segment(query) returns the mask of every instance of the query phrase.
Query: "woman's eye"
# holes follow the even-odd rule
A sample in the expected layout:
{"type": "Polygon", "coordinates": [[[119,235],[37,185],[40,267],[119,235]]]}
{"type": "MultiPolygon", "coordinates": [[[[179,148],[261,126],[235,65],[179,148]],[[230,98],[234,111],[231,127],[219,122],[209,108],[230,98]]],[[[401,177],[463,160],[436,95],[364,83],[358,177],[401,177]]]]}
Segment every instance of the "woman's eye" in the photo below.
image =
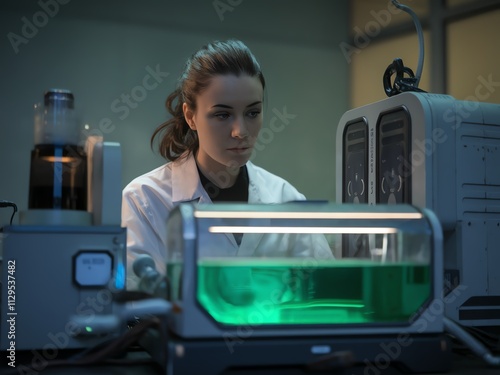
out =
{"type": "Polygon", "coordinates": [[[216,113],[215,116],[216,117],[222,120],[224,120],[228,118],[229,118],[230,115],[227,113],[216,113]]]}
{"type": "Polygon", "coordinates": [[[260,111],[257,110],[253,111],[248,112],[248,114],[247,115],[252,118],[254,118],[258,117],[258,116],[260,113],[260,111]]]}

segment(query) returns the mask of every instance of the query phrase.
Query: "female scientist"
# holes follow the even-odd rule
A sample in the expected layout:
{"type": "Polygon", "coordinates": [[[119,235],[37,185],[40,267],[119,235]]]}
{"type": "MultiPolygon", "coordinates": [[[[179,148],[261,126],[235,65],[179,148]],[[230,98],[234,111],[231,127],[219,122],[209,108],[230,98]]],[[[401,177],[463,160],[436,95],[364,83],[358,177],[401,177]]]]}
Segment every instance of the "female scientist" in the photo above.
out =
{"type": "MultiPolygon", "coordinates": [[[[265,80],[258,62],[246,45],[236,40],[213,42],[203,47],[189,58],[180,77],[177,89],[167,97],[166,106],[172,118],[159,126],[152,135],[151,144],[159,137],[159,153],[170,162],[132,180],[123,190],[122,225],[127,227],[128,285],[133,287],[132,263],[139,254],[148,254],[154,259],[158,271],[164,275],[166,262],[166,220],[174,206],[182,202],[212,203],[217,202],[279,203],[306,199],[289,182],[253,164],[249,160],[263,122],[263,103],[265,80]]],[[[277,247],[266,247],[266,240],[256,244],[236,236],[226,248],[229,253],[235,249],[233,255],[256,256],[277,247]]]]}

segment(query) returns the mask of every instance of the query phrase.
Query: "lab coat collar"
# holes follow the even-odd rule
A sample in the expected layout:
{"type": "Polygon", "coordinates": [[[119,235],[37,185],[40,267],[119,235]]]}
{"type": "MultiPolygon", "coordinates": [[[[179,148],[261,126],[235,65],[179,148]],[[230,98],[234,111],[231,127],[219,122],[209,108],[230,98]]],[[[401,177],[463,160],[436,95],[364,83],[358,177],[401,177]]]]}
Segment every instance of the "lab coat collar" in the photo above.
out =
{"type": "Polygon", "coordinates": [[[201,203],[210,203],[211,201],[208,195],[201,184],[194,156],[191,154],[187,156],[183,155],[178,159],[172,163],[172,203],[176,203],[192,201],[197,201],[201,203]]]}
{"type": "Polygon", "coordinates": [[[261,194],[262,196],[261,188],[262,184],[266,182],[260,181],[259,177],[256,172],[252,163],[250,161],[246,163],[249,181],[249,190],[248,203],[253,204],[262,203],[262,199],[261,194]]]}
{"type": "MultiPolygon", "coordinates": [[[[213,203],[203,187],[200,180],[199,175],[194,156],[191,154],[184,158],[180,158],[172,163],[172,200],[174,204],[193,201],[200,203],[213,203]]],[[[267,189],[265,180],[257,171],[252,163],[249,160],[246,165],[249,179],[249,196],[248,203],[252,204],[265,203],[275,203],[272,197],[272,193],[267,189]]],[[[246,249],[248,240],[244,235],[241,246],[243,253],[253,251],[253,249],[246,249]]],[[[262,234],[255,234],[252,239],[253,246],[259,243],[262,234]]],[[[225,235],[235,248],[239,248],[232,235],[225,235]]]]}
{"type": "MultiPolygon", "coordinates": [[[[172,199],[173,203],[196,201],[200,203],[213,203],[203,187],[200,180],[194,156],[191,154],[185,157],[181,157],[172,163],[172,199]]],[[[265,203],[274,203],[271,192],[267,191],[266,182],[262,176],[258,174],[253,164],[249,160],[246,165],[249,179],[249,196],[248,203],[252,204],[265,203]]]]}
{"type": "Polygon", "coordinates": [[[251,204],[262,204],[260,203],[269,204],[277,203],[281,202],[281,191],[275,191],[270,188],[269,183],[270,181],[266,179],[265,175],[262,172],[258,171],[258,167],[257,167],[249,161],[246,163],[249,179],[249,196],[248,203],[251,204]]]}

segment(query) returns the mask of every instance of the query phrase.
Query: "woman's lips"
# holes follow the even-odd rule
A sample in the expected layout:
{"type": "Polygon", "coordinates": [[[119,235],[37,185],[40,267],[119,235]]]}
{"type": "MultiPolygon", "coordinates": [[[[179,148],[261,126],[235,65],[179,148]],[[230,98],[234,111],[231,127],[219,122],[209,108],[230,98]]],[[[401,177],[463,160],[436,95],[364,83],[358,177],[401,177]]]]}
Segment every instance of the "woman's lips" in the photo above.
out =
{"type": "Polygon", "coordinates": [[[250,147],[235,147],[233,148],[229,148],[228,151],[239,153],[243,153],[248,151],[249,149],[250,151],[250,147]]]}

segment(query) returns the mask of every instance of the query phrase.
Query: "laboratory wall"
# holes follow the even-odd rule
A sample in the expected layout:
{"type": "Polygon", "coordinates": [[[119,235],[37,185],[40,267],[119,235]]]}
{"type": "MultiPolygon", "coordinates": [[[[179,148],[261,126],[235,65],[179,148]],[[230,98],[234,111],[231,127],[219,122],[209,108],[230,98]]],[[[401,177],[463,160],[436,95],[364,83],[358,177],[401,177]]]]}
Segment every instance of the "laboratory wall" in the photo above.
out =
{"type": "MultiPolygon", "coordinates": [[[[448,94],[460,100],[500,103],[500,72],[499,68],[500,56],[499,42],[500,28],[500,2],[483,0],[447,0],[442,14],[433,14],[431,0],[409,0],[399,2],[411,7],[418,16],[424,31],[424,62],[419,88],[429,92],[448,94]],[[436,66],[432,46],[435,36],[432,32],[431,24],[436,17],[439,25],[439,30],[433,30],[444,36],[444,44],[438,52],[444,56],[438,59],[443,66],[436,66]],[[444,78],[434,74],[435,80],[444,80],[444,87],[438,91],[433,90],[433,72],[444,70],[444,78]]],[[[350,31],[351,37],[349,47],[344,49],[351,62],[350,67],[350,107],[356,108],[386,98],[382,78],[385,71],[395,58],[401,58],[406,66],[416,73],[419,59],[419,42],[416,30],[410,15],[394,7],[389,0],[351,0],[350,5],[350,31]]]]}
{"type": "MultiPolygon", "coordinates": [[[[237,38],[243,40],[260,60],[267,82],[263,129],[257,143],[253,162],[288,180],[310,199],[335,200],[335,134],[338,121],[348,107],[348,80],[349,64],[338,46],[348,38],[348,1],[256,0],[193,0],[189,1],[131,0],[47,0],[31,1],[21,0],[0,2],[0,159],[0,200],[14,201],[20,210],[27,210],[30,160],[30,154],[33,147],[33,105],[42,100],[44,91],[50,88],[63,88],[73,91],[82,136],[101,135],[105,140],[120,143],[122,150],[122,185],[165,162],[150,146],[150,137],[155,128],[168,118],[164,105],[166,97],[174,88],[185,61],[200,46],[215,39],[237,38]]],[[[0,209],[0,225],[6,224],[11,215],[6,209],[0,209]]]]}
{"type": "Polygon", "coordinates": [[[447,52],[447,72],[448,92],[458,99],[494,103],[500,104],[500,8],[489,12],[458,20],[447,25],[446,33],[448,37],[447,52]]]}

